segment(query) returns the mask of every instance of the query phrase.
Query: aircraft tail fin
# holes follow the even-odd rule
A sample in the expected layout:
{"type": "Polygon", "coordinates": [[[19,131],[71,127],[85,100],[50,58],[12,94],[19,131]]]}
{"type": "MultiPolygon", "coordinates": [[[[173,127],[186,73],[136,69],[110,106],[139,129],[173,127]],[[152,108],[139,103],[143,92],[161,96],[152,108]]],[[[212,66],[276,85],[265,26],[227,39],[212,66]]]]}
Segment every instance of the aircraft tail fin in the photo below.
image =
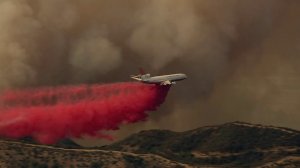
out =
{"type": "Polygon", "coordinates": [[[131,75],[131,78],[136,80],[140,81],[150,78],[150,74],[146,74],[144,70],[142,69],[144,68],[139,68],[139,74],[137,75],[131,75]]]}
{"type": "Polygon", "coordinates": [[[143,68],[139,68],[140,75],[144,75],[145,73],[144,69],[143,68]]]}

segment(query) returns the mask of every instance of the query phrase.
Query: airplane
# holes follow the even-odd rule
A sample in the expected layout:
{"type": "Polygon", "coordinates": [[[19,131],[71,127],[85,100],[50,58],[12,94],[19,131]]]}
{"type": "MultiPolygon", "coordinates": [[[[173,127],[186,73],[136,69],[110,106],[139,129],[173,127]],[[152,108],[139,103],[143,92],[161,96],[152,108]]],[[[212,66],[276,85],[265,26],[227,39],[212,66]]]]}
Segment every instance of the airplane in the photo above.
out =
{"type": "Polygon", "coordinates": [[[139,81],[143,83],[150,84],[168,85],[171,85],[176,84],[176,81],[180,81],[186,79],[188,75],[180,73],[178,74],[165,75],[159,76],[151,76],[149,73],[145,74],[143,70],[144,69],[140,69],[140,74],[138,75],[131,75],[130,77],[135,80],[139,81]]]}

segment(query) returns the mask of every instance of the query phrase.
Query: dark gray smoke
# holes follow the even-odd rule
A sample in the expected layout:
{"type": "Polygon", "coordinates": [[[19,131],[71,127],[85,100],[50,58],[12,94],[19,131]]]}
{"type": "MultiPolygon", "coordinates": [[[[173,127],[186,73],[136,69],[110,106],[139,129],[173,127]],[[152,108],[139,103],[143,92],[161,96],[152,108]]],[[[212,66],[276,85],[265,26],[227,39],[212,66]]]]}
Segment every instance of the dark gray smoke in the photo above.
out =
{"type": "Polygon", "coordinates": [[[188,74],[189,79],[175,86],[171,91],[166,103],[158,112],[153,113],[148,122],[127,127],[116,133],[116,137],[121,137],[141,129],[160,128],[171,129],[179,131],[193,128],[208,124],[212,124],[237,120],[259,123],[300,128],[298,119],[300,106],[298,102],[300,95],[300,59],[298,55],[300,51],[300,22],[298,18],[300,14],[300,2],[289,0],[236,0],[218,1],[196,0],[129,0],[125,1],[105,0],[0,0],[0,89],[12,88],[83,83],[103,83],[128,80],[130,74],[137,73],[137,68],[142,67],[154,75],[180,72],[188,74]]]}

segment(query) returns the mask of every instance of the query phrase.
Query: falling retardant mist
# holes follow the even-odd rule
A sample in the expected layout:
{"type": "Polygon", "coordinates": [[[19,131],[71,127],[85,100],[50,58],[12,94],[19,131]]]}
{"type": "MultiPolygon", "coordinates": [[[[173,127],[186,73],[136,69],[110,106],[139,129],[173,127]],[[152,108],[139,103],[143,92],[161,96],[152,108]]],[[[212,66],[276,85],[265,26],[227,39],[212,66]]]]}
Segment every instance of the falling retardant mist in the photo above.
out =
{"type": "Polygon", "coordinates": [[[112,137],[103,133],[103,131],[112,130],[117,130],[121,124],[128,124],[146,120],[148,111],[156,110],[159,105],[163,103],[166,96],[171,86],[150,85],[132,82],[96,85],[63,86],[57,87],[49,87],[15,90],[7,90],[2,92],[0,98],[1,105],[0,108],[0,136],[10,138],[15,138],[32,137],[42,144],[52,144],[64,138],[79,138],[86,135],[96,137],[108,139],[112,139],[112,137]]]}

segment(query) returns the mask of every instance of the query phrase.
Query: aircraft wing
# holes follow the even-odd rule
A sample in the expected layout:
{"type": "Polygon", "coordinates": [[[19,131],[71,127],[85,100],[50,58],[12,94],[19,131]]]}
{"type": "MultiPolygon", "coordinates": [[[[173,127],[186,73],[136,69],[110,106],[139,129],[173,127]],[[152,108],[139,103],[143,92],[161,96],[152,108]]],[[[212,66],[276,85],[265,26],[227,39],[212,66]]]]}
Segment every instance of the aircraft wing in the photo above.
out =
{"type": "Polygon", "coordinates": [[[164,81],[159,84],[161,85],[171,85],[172,84],[171,81],[167,80],[168,81],[164,81]]]}

